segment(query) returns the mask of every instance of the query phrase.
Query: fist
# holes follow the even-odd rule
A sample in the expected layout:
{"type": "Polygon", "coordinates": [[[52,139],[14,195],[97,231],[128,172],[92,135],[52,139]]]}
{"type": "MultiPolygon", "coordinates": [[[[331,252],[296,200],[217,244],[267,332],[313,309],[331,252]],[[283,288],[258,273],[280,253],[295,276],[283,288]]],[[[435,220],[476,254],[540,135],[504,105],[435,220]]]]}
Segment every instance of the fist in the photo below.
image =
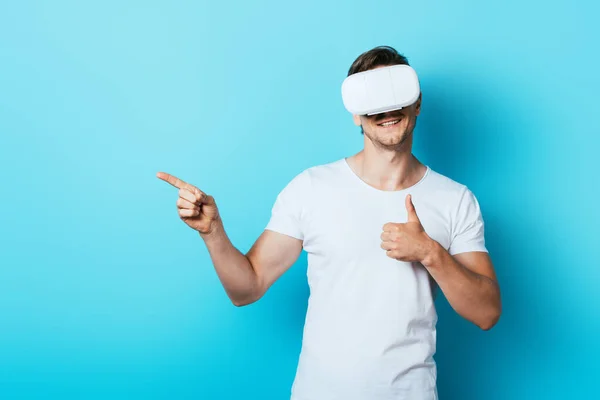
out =
{"type": "Polygon", "coordinates": [[[410,262],[422,262],[425,258],[431,248],[431,243],[432,239],[427,235],[416,213],[412,200],[411,195],[407,195],[405,202],[406,210],[407,208],[408,219],[406,223],[386,223],[383,227],[383,232],[381,235],[381,247],[385,250],[388,257],[401,261],[410,262]]]}
{"type": "Polygon", "coordinates": [[[179,197],[176,203],[179,216],[188,226],[202,234],[209,234],[213,232],[220,220],[219,213],[214,198],[204,193],[196,187],[185,182],[169,174],[162,172],[158,172],[157,177],[166,182],[179,189],[179,197]]]}

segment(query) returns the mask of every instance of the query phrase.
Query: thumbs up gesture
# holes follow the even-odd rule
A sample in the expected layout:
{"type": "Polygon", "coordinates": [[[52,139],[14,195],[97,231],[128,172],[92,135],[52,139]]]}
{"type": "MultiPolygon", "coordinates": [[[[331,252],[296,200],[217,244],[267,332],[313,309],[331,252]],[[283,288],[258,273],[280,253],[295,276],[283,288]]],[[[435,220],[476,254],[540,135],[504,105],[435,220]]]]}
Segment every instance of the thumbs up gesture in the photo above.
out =
{"type": "Polygon", "coordinates": [[[406,223],[386,223],[383,227],[383,232],[381,235],[382,242],[381,247],[385,250],[388,257],[401,261],[410,262],[422,262],[428,254],[431,248],[432,240],[427,234],[424,229],[413,205],[411,195],[407,195],[405,202],[408,218],[406,223]]]}

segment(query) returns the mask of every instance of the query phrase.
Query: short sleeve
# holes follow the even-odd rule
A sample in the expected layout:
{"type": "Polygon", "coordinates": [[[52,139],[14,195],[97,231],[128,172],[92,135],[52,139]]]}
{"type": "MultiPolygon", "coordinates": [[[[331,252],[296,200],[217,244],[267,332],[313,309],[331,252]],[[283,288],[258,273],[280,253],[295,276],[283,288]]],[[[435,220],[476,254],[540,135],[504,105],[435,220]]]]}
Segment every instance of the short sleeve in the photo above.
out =
{"type": "Polygon", "coordinates": [[[305,239],[303,230],[306,204],[309,191],[308,173],[304,171],[292,179],[277,196],[271,211],[270,219],[265,229],[281,233],[301,240],[305,239]]]}
{"type": "Polygon", "coordinates": [[[484,252],[489,252],[485,246],[484,227],[484,223],[479,204],[475,196],[469,189],[465,188],[457,209],[453,223],[452,232],[452,238],[449,250],[449,254],[454,255],[460,253],[473,251],[484,252]]]}

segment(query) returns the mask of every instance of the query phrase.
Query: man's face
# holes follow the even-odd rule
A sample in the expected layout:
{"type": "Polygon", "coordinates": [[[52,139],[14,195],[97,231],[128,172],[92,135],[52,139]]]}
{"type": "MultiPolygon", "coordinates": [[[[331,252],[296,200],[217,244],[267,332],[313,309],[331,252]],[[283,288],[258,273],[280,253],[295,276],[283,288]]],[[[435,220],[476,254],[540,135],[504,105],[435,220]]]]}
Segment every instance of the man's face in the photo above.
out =
{"type": "Polygon", "coordinates": [[[354,122],[357,126],[361,126],[365,135],[376,145],[387,148],[399,148],[412,133],[416,124],[416,119],[420,112],[421,104],[421,96],[420,94],[418,100],[410,106],[397,110],[369,116],[365,115],[353,115],[354,122]]]}

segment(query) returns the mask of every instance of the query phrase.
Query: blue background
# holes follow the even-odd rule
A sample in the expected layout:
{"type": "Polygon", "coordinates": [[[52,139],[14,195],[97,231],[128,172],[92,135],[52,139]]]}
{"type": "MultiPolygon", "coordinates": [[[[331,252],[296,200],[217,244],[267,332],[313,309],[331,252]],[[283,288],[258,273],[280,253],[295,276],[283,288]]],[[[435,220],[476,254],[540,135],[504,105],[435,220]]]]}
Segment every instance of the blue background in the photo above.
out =
{"type": "Polygon", "coordinates": [[[200,187],[216,197],[230,237],[239,250],[247,251],[266,224],[277,192],[300,170],[359,152],[363,138],[341,103],[340,86],[350,64],[360,53],[380,44],[390,44],[406,55],[420,75],[423,92],[423,111],[416,130],[415,154],[432,168],[469,186],[479,199],[487,226],[487,242],[496,266],[503,294],[503,315],[497,326],[485,333],[456,315],[443,297],[438,298],[438,384],[441,399],[556,399],[597,397],[600,321],[598,239],[599,108],[598,3],[591,1],[376,1],[129,2],[109,1],[3,2],[0,6],[0,266],[0,399],[287,399],[300,348],[307,297],[305,254],[258,303],[238,309],[227,300],[201,239],[178,219],[175,205],[177,190],[155,178],[156,171],[167,171],[200,187]]]}

